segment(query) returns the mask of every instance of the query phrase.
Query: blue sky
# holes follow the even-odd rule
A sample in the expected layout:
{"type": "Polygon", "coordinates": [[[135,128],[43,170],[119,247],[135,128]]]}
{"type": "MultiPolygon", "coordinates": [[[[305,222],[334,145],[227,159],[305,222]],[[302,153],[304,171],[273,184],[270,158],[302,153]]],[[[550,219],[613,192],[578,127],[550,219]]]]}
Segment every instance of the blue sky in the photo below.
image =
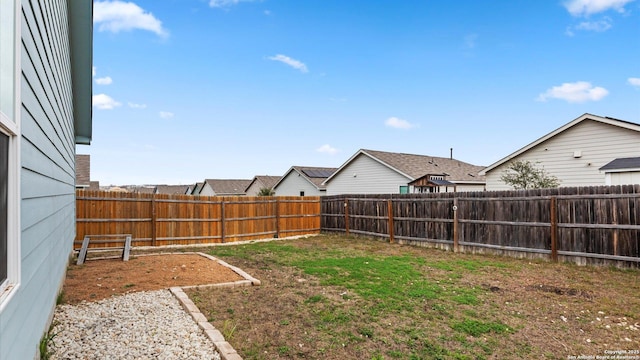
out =
{"type": "Polygon", "coordinates": [[[94,1],[93,145],[77,147],[77,153],[91,154],[91,178],[103,184],[189,184],[209,178],[251,178],[255,175],[283,175],[292,165],[338,167],[360,148],[448,157],[451,147],[455,158],[477,165],[488,165],[587,112],[640,123],[640,0],[493,0],[425,1],[299,0],[139,0],[135,1],[94,1]]]}

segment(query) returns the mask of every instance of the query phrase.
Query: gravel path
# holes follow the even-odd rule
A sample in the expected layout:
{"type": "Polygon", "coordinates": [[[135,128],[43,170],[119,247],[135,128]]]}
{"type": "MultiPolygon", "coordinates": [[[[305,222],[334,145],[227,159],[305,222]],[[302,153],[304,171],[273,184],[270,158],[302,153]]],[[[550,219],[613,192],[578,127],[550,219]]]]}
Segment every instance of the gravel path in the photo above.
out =
{"type": "Polygon", "coordinates": [[[214,345],[193,320],[183,309],[176,298],[167,290],[133,293],[93,302],[84,302],[78,305],[58,305],[54,317],[54,327],[52,333],[56,334],[50,347],[53,359],[221,359],[214,345]]]}

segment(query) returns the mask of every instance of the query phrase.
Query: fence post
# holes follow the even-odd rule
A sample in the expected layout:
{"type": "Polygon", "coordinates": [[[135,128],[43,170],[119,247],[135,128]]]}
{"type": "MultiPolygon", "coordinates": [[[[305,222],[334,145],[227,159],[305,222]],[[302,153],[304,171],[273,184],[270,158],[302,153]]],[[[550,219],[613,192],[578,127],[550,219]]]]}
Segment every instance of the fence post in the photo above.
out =
{"type": "MultiPolygon", "coordinates": [[[[617,227],[613,229],[613,254],[617,256],[618,254],[619,229],[617,227]]],[[[618,225],[617,206],[617,199],[611,199],[612,203],[612,225],[618,225]]]]}
{"type": "Polygon", "coordinates": [[[458,199],[454,197],[453,202],[453,237],[454,251],[456,254],[459,250],[459,242],[458,221],[458,199]]]}
{"type": "Polygon", "coordinates": [[[553,262],[558,262],[557,241],[558,230],[557,211],[557,198],[553,195],[550,200],[550,215],[551,227],[550,231],[551,251],[551,258],[553,262]]]}
{"type": "Polygon", "coordinates": [[[393,208],[392,199],[388,199],[388,230],[390,239],[390,243],[394,243],[394,221],[393,208]]]}
{"type": "Polygon", "coordinates": [[[225,243],[225,206],[224,197],[221,201],[221,242],[224,243],[225,243]]]}
{"type": "Polygon", "coordinates": [[[280,224],[279,226],[280,218],[280,203],[278,198],[276,197],[275,201],[275,205],[276,209],[275,208],[276,226],[276,238],[280,238],[280,224]]]}
{"type": "Polygon", "coordinates": [[[345,198],[344,206],[345,220],[345,230],[347,237],[349,234],[349,212],[348,199],[345,198]]]}
{"type": "Polygon", "coordinates": [[[151,205],[151,245],[155,247],[156,245],[157,247],[157,214],[156,207],[155,194],[152,194],[151,205]]]}

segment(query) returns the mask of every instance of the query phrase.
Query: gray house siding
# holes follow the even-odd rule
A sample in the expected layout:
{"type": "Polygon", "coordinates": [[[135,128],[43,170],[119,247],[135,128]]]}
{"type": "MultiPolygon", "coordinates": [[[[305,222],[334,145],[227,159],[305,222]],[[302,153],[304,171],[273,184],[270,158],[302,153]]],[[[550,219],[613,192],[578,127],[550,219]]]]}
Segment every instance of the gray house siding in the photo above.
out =
{"type": "Polygon", "coordinates": [[[31,359],[37,356],[39,340],[47,328],[53,313],[58,293],[62,285],[75,234],[75,150],[74,117],[67,1],[33,1],[23,0],[22,5],[21,34],[22,39],[20,96],[22,104],[20,111],[21,123],[20,221],[21,241],[20,255],[21,261],[19,287],[0,314],[0,359],[31,359]]]}
{"type": "Polygon", "coordinates": [[[327,184],[327,188],[326,195],[331,195],[355,193],[360,194],[379,194],[400,193],[400,186],[406,186],[412,179],[405,177],[382,164],[365,155],[359,155],[331,179],[327,184]]]}
{"type": "MultiPolygon", "coordinates": [[[[616,158],[625,157],[640,156],[640,132],[627,129],[587,119],[516,156],[512,160],[522,160],[536,163],[548,173],[557,177],[561,181],[560,186],[598,186],[606,184],[605,175],[599,168],[616,158]]],[[[507,190],[512,188],[499,179],[509,165],[508,161],[486,172],[487,190],[507,190]]]]}
{"type": "Polygon", "coordinates": [[[305,196],[320,196],[325,195],[325,191],[321,191],[296,171],[292,170],[279,182],[276,188],[274,188],[276,196],[299,196],[302,191],[305,196]]]}

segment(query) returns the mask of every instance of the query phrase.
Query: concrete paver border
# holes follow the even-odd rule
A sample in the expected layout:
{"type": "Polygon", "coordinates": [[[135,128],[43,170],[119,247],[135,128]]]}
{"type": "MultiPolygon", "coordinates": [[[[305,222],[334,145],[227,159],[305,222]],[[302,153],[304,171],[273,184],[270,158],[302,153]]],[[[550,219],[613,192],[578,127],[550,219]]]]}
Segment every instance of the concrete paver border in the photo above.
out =
{"type": "Polygon", "coordinates": [[[239,268],[231,265],[210,255],[198,252],[181,252],[179,253],[164,253],[156,255],[187,254],[195,254],[200,255],[217,262],[221,265],[230,269],[245,279],[226,283],[200,285],[177,287],[171,287],[169,290],[178,300],[186,312],[190,314],[193,319],[213,343],[219,353],[222,360],[242,360],[242,358],[230,344],[225,339],[222,333],[214,327],[200,311],[199,309],[187,295],[183,289],[200,289],[214,287],[221,287],[219,288],[242,286],[260,286],[261,282],[239,268]]]}

